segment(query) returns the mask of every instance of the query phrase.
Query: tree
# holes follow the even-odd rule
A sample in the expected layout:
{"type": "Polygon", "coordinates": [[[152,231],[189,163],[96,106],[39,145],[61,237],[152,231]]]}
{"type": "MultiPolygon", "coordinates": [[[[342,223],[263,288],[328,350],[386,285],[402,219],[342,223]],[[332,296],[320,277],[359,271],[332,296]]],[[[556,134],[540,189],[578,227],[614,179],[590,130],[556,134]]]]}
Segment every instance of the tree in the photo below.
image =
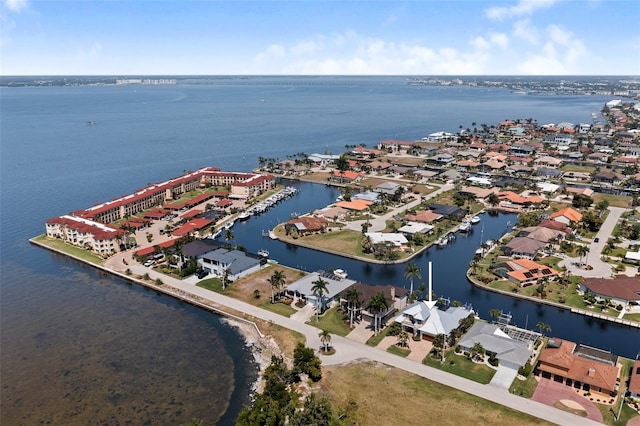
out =
{"type": "Polygon", "coordinates": [[[349,163],[346,157],[347,156],[341,155],[340,157],[335,160],[335,165],[336,169],[340,172],[340,179],[341,183],[344,175],[344,172],[348,170],[349,168],[349,163]]]}
{"type": "Polygon", "coordinates": [[[311,289],[312,293],[316,298],[316,321],[319,321],[319,314],[321,309],[322,303],[322,299],[323,295],[327,292],[327,288],[328,282],[319,277],[317,280],[313,281],[311,289]]]}
{"type": "Polygon", "coordinates": [[[379,329],[377,324],[382,321],[379,317],[380,314],[388,309],[389,303],[382,291],[380,291],[372,296],[367,307],[368,310],[374,313],[374,334],[378,335],[377,334],[379,329]]]}
{"type": "Polygon", "coordinates": [[[292,415],[291,415],[287,424],[290,426],[305,426],[314,425],[318,426],[331,425],[337,423],[333,413],[330,401],[325,397],[317,397],[315,393],[311,393],[306,399],[301,410],[295,410],[292,415]]]}
{"type": "Polygon", "coordinates": [[[433,345],[441,359],[441,363],[442,362],[444,361],[444,349],[446,342],[446,335],[441,333],[434,336],[433,345]]]}
{"type": "MultiPolygon", "coordinates": [[[[583,263],[582,261],[589,252],[589,247],[587,246],[582,245],[578,245],[576,252],[579,256],[581,265],[583,263]]],[[[585,261],[584,263],[586,267],[588,259],[585,259],[585,261]]]]}
{"type": "Polygon", "coordinates": [[[409,336],[407,332],[404,330],[402,330],[398,335],[398,345],[402,347],[406,347],[407,345],[408,340],[409,336]]]}
{"type": "Polygon", "coordinates": [[[222,280],[221,278],[222,284],[222,291],[223,289],[224,291],[229,283],[230,269],[228,266],[224,268],[222,272],[222,280]]]}
{"type": "Polygon", "coordinates": [[[230,229],[232,228],[226,228],[224,232],[224,237],[228,244],[232,244],[230,242],[235,240],[235,237],[233,231],[230,229]]]}
{"type": "Polygon", "coordinates": [[[274,303],[274,288],[279,291],[281,287],[285,284],[286,278],[282,270],[276,270],[267,280],[271,285],[271,303],[274,303]]]}
{"type": "Polygon", "coordinates": [[[544,332],[551,332],[552,329],[551,329],[550,325],[547,324],[543,322],[538,322],[535,326],[539,329],[540,333],[544,335],[544,332]]]}
{"type": "Polygon", "coordinates": [[[485,350],[481,343],[477,342],[473,346],[470,351],[470,358],[473,359],[478,359],[483,360],[484,358],[485,350]]]}
{"type": "Polygon", "coordinates": [[[362,239],[362,240],[361,244],[364,252],[366,253],[370,253],[373,249],[373,245],[371,240],[370,237],[365,235],[362,239]]]}
{"type": "Polygon", "coordinates": [[[325,329],[323,331],[319,333],[319,335],[320,339],[324,346],[324,352],[328,352],[330,346],[329,345],[331,341],[331,335],[329,331],[325,329]]]}
{"type": "Polygon", "coordinates": [[[360,303],[361,302],[360,297],[362,293],[352,286],[347,291],[345,294],[345,297],[348,303],[349,316],[350,320],[349,325],[350,323],[350,328],[353,328],[353,324],[355,313],[355,311],[360,303]]]}
{"type": "Polygon", "coordinates": [[[422,279],[421,278],[421,268],[417,266],[414,262],[412,262],[407,265],[405,269],[405,277],[409,279],[410,279],[410,294],[413,294],[413,290],[414,278],[422,279]]]}
{"type": "Polygon", "coordinates": [[[294,364],[293,373],[297,375],[302,373],[306,373],[312,381],[316,382],[320,380],[322,376],[321,371],[321,361],[314,353],[313,349],[305,347],[306,346],[300,341],[294,349],[294,364]]]}
{"type": "Polygon", "coordinates": [[[489,195],[488,200],[487,200],[490,205],[494,207],[498,205],[500,202],[500,200],[497,194],[493,193],[489,195]]]}
{"type": "Polygon", "coordinates": [[[489,311],[489,315],[497,321],[498,318],[502,316],[502,310],[498,309],[492,309],[489,311]]]}

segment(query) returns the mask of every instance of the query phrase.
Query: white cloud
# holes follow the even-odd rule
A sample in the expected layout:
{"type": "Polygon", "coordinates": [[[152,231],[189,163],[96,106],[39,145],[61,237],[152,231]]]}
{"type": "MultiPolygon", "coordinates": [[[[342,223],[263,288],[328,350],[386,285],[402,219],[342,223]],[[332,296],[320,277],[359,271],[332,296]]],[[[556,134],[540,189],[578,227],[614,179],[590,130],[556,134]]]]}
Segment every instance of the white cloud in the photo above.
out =
{"type": "Polygon", "coordinates": [[[28,0],[3,0],[3,4],[6,9],[10,11],[15,13],[19,13],[23,11],[24,10],[28,9],[28,0]]]}
{"type": "Polygon", "coordinates": [[[539,52],[529,53],[520,66],[518,71],[525,74],[537,74],[541,75],[560,74],[578,74],[583,73],[582,66],[589,54],[582,41],[574,37],[573,33],[553,24],[547,27],[545,33],[547,40],[541,48],[539,52]]]}
{"type": "Polygon", "coordinates": [[[256,57],[256,61],[259,63],[267,62],[272,59],[276,59],[285,57],[286,51],[285,47],[280,44],[272,44],[266,48],[263,52],[259,53],[256,57]]]}
{"type": "Polygon", "coordinates": [[[513,34],[517,37],[526,41],[532,44],[536,44],[539,42],[540,38],[538,30],[532,25],[529,19],[515,21],[514,25],[513,34]]]}
{"type": "Polygon", "coordinates": [[[490,49],[494,46],[505,48],[509,41],[506,35],[498,33],[490,34],[489,38],[477,37],[470,41],[468,51],[460,50],[450,46],[441,46],[436,48],[414,43],[401,43],[375,38],[363,37],[352,31],[346,33],[327,36],[317,36],[312,41],[294,42],[289,47],[285,44],[272,44],[253,58],[255,63],[264,72],[279,74],[379,74],[383,75],[396,74],[479,74],[487,71],[486,66],[491,63],[490,49]]]}
{"type": "Polygon", "coordinates": [[[509,43],[509,39],[507,35],[502,33],[491,33],[490,38],[491,42],[496,45],[502,49],[506,49],[508,47],[509,43]]]}
{"type": "Polygon", "coordinates": [[[558,0],[520,0],[516,5],[504,7],[493,7],[489,8],[484,11],[486,17],[493,20],[499,20],[526,15],[531,15],[536,10],[550,7],[558,0]]]}
{"type": "Polygon", "coordinates": [[[470,45],[476,49],[481,50],[487,49],[490,47],[490,43],[485,39],[483,37],[479,36],[480,37],[476,37],[470,41],[470,45]]]}

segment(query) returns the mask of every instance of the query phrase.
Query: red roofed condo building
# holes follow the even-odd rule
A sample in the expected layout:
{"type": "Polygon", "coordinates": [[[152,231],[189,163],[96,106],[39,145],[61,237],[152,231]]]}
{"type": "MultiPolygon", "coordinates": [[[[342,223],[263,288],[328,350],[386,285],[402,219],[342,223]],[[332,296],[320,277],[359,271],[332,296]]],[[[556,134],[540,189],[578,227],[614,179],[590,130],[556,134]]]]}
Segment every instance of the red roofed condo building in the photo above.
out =
{"type": "MultiPolygon", "coordinates": [[[[158,219],[164,216],[167,212],[189,208],[213,198],[216,194],[206,193],[184,202],[168,204],[162,209],[156,207],[177,199],[182,194],[201,188],[211,186],[227,186],[231,189],[229,197],[238,198],[249,198],[276,187],[275,177],[270,174],[223,172],[213,167],[207,167],[180,176],[161,183],[150,185],[131,194],[82,210],[75,211],[71,214],[50,219],[46,223],[46,233],[49,237],[62,239],[75,245],[87,248],[99,254],[107,254],[119,251],[119,242],[129,234],[123,230],[106,225],[135,215],[145,211],[145,218],[158,219]]],[[[197,229],[203,228],[198,224],[197,229]]]]}
{"type": "Polygon", "coordinates": [[[48,237],[61,239],[74,245],[89,249],[99,254],[104,255],[110,254],[119,251],[119,241],[125,238],[128,233],[121,229],[117,229],[107,225],[89,220],[77,217],[67,215],[50,219],[46,223],[46,234],[48,237]]]}

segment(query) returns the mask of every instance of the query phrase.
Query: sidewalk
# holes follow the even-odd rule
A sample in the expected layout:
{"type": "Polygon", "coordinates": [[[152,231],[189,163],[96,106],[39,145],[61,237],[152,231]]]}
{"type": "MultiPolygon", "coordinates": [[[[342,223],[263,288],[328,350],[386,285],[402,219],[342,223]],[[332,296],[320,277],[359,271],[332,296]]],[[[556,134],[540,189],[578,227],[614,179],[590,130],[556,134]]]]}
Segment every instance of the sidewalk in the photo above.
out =
{"type": "MultiPolygon", "coordinates": [[[[337,365],[362,360],[368,360],[389,365],[479,397],[557,424],[575,424],[579,421],[583,424],[598,424],[552,407],[513,395],[503,389],[478,383],[422,364],[355,341],[344,337],[333,335],[331,343],[336,350],[335,354],[328,356],[318,353],[323,365],[337,365]]],[[[307,346],[316,349],[320,347],[319,329],[291,318],[285,317],[227,296],[207,290],[162,274],[140,265],[130,265],[131,272],[141,275],[148,273],[152,281],[159,277],[164,284],[216,305],[227,307],[253,317],[268,321],[298,332],[305,336],[307,346]]]]}

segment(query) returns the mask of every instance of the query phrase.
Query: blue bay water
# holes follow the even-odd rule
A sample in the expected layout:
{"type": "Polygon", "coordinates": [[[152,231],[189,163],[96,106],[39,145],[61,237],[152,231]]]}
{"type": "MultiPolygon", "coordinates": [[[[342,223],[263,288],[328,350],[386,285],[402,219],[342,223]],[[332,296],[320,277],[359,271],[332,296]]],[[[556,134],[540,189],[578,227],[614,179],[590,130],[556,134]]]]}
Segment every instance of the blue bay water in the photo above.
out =
{"type": "MultiPolygon", "coordinates": [[[[610,99],[579,96],[526,96],[482,88],[410,86],[400,77],[333,78],[325,77],[255,78],[237,79],[191,79],[174,86],[100,86],[0,88],[0,182],[1,186],[0,225],[1,330],[2,418],[25,424],[46,420],[80,424],[92,416],[99,419],[153,418],[162,423],[186,422],[194,415],[226,425],[246,400],[254,368],[239,336],[210,314],[132,286],[83,265],[30,245],[26,239],[44,232],[44,220],[123,195],[152,182],[157,182],[203,166],[216,166],[226,170],[247,171],[256,166],[258,157],[279,157],[298,152],[341,152],[348,143],[372,146],[385,139],[414,140],[439,130],[452,131],[485,123],[491,125],[508,118],[536,118],[540,123],[585,122],[610,99]]],[[[282,263],[307,269],[337,267],[337,259],[314,256],[309,263],[286,246],[269,247],[282,263]]],[[[294,199],[264,217],[258,226],[270,226],[307,206],[294,199]]],[[[243,244],[255,249],[264,244],[255,228],[243,235],[243,244]]],[[[366,266],[347,265],[353,276],[376,283],[366,266]]],[[[484,299],[494,297],[473,289],[451,297],[484,299]]],[[[326,188],[320,186],[316,199],[336,199],[326,188]]],[[[397,272],[390,271],[386,283],[399,279],[397,272]]],[[[625,347],[627,355],[638,350],[625,347]]]]}

